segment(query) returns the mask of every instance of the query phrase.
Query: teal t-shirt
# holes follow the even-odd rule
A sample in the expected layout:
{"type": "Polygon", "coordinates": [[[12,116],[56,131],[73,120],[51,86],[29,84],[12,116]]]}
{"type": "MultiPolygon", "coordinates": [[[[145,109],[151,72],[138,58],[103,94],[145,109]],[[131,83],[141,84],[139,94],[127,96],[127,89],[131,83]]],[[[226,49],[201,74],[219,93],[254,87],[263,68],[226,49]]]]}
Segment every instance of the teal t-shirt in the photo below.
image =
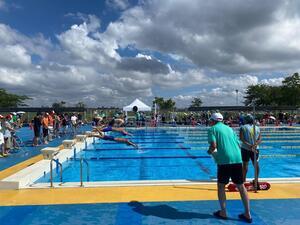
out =
{"type": "Polygon", "coordinates": [[[240,149],[239,142],[238,138],[233,129],[232,129],[221,122],[218,122],[217,124],[211,127],[208,131],[208,140],[209,144],[213,142],[215,142],[217,146],[217,153],[215,156],[216,163],[219,165],[230,164],[242,163],[241,151],[240,149]]]}

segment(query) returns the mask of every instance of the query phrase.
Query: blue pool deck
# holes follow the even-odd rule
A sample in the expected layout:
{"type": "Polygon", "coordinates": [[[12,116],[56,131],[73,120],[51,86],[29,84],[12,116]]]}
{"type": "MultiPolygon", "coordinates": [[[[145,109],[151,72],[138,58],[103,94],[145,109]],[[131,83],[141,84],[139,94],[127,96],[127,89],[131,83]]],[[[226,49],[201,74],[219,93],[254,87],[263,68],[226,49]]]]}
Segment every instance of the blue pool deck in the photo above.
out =
{"type": "MultiPolygon", "coordinates": [[[[212,216],[212,212],[218,208],[218,201],[196,201],[174,202],[143,202],[125,203],[103,204],[77,204],[57,205],[23,206],[14,206],[0,207],[0,217],[1,225],[59,225],[65,225],[69,224],[76,225],[137,225],[194,225],[205,224],[209,225],[222,224],[248,224],[237,219],[237,215],[242,212],[242,205],[240,201],[234,200],[227,202],[228,214],[229,219],[227,221],[219,220],[212,216]]],[[[289,199],[287,200],[255,200],[251,201],[253,224],[266,225],[295,225],[299,224],[300,218],[300,199],[289,199]]]]}

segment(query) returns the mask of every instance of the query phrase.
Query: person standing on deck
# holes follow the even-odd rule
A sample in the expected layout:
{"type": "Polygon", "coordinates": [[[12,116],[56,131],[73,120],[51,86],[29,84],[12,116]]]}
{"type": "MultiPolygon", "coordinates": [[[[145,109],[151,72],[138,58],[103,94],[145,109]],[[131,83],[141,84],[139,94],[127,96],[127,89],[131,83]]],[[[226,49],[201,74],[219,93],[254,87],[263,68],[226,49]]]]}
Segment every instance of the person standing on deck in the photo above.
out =
{"type": "Polygon", "coordinates": [[[44,144],[48,144],[49,127],[49,119],[48,117],[49,113],[44,113],[43,117],[41,121],[41,122],[43,129],[43,142],[44,144]]]}
{"type": "Polygon", "coordinates": [[[41,113],[37,113],[32,122],[33,126],[34,134],[33,142],[33,146],[38,146],[41,132],[41,128],[42,124],[41,119],[41,113]]]}
{"type": "MultiPolygon", "coordinates": [[[[256,153],[257,176],[256,176],[258,179],[259,171],[259,163],[258,165],[259,157],[259,146],[258,146],[261,142],[261,135],[260,128],[256,125],[254,129],[254,119],[252,115],[249,114],[245,116],[245,125],[241,126],[239,134],[240,135],[240,139],[242,143],[241,149],[243,165],[243,177],[244,183],[246,180],[246,175],[247,175],[249,159],[251,159],[253,166],[255,165],[254,160],[254,153],[256,153]]],[[[258,184],[258,181],[256,181],[256,184],[258,184]]]]}
{"type": "Polygon", "coordinates": [[[229,127],[222,123],[223,119],[222,114],[218,113],[213,113],[210,119],[210,123],[212,126],[208,131],[208,141],[210,145],[209,147],[208,154],[212,154],[217,164],[217,177],[218,197],[221,209],[221,210],[214,212],[214,216],[221,219],[227,219],[226,206],[226,202],[225,185],[229,183],[229,179],[231,178],[232,182],[235,183],[240,193],[241,198],[245,209],[244,213],[240,214],[239,218],[249,223],[252,223],[252,219],[250,213],[250,206],[247,191],[243,183],[242,160],[241,153],[239,145],[239,141],[234,131],[229,127]]]}

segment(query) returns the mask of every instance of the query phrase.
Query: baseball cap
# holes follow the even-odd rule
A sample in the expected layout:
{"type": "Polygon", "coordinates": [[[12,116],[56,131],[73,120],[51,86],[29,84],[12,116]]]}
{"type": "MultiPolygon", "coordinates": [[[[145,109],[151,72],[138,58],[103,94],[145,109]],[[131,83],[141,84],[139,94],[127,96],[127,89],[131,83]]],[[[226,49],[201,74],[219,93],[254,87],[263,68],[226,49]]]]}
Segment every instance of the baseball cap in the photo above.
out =
{"type": "Polygon", "coordinates": [[[223,121],[223,117],[221,113],[213,113],[210,118],[210,120],[219,121],[223,121]]]}

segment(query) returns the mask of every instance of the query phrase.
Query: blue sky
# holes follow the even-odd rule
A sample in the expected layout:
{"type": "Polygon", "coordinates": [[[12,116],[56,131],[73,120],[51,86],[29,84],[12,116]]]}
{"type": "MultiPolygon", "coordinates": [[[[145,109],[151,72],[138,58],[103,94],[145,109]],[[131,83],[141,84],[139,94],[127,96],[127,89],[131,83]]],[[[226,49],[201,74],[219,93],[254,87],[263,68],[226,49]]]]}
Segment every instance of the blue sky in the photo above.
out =
{"type": "Polygon", "coordinates": [[[8,8],[7,10],[3,10],[0,16],[1,21],[16,29],[24,34],[31,36],[40,33],[54,40],[55,40],[55,35],[60,33],[67,29],[72,25],[79,22],[79,19],[68,15],[72,14],[76,15],[78,13],[95,15],[101,19],[101,24],[104,30],[108,23],[118,19],[120,15],[119,11],[108,8],[104,1],[90,0],[86,1],[78,0],[68,0],[64,1],[58,0],[50,0],[52,1],[44,0],[39,1],[37,0],[18,0],[16,1],[7,1],[8,8]]]}
{"type": "Polygon", "coordinates": [[[0,0],[0,87],[19,94],[25,94],[33,98],[28,104],[35,106],[50,105],[54,102],[65,100],[70,106],[82,101],[91,106],[121,106],[129,103],[137,97],[150,104],[156,95],[175,100],[178,107],[188,107],[193,97],[201,97],[205,105],[235,105],[235,89],[239,90],[239,105],[243,104],[243,96],[247,85],[262,83],[279,86],[284,77],[299,70],[300,48],[299,38],[300,34],[300,2],[293,0],[252,0],[245,3],[243,0],[231,1],[221,0],[217,1],[169,0],[162,1],[158,0],[70,0],[62,1],[35,0],[17,1],[0,0]]]}

